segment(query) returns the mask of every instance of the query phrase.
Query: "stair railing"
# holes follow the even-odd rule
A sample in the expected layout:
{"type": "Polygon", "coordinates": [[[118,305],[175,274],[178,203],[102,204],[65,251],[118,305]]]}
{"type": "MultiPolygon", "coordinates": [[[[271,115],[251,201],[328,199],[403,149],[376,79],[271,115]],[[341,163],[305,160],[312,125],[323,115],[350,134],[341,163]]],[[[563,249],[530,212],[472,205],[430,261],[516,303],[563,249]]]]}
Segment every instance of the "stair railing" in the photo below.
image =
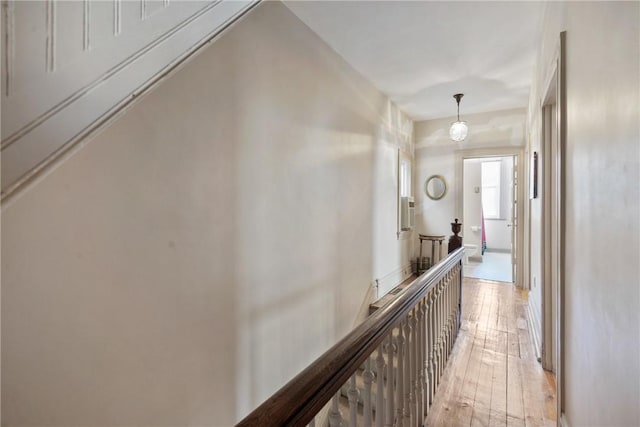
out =
{"type": "Polygon", "coordinates": [[[461,319],[462,264],[463,248],[454,251],[400,292],[397,297],[378,310],[236,425],[240,427],[269,426],[320,426],[319,412],[329,403],[328,426],[333,427],[362,425],[366,427],[414,427],[423,426],[460,327],[461,319]],[[342,405],[349,413],[346,417],[340,409],[342,405]]]}

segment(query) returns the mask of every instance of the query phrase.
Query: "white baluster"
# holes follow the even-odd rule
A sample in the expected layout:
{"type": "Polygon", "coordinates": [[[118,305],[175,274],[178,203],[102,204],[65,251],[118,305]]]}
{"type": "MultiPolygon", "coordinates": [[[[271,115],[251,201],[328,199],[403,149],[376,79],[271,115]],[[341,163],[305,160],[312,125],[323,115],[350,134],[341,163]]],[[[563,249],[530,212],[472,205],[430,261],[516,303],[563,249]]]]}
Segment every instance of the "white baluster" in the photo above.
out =
{"type": "Polygon", "coordinates": [[[442,279],[438,284],[438,349],[437,353],[438,355],[438,372],[436,376],[436,384],[440,386],[440,378],[444,369],[444,359],[442,356],[442,344],[444,337],[442,333],[444,314],[444,309],[443,284],[442,279]]]}
{"type": "Polygon", "coordinates": [[[447,351],[448,353],[447,359],[449,359],[453,347],[454,339],[454,316],[455,312],[454,307],[454,296],[453,291],[455,287],[454,284],[454,274],[452,270],[449,275],[450,279],[448,285],[448,317],[447,321],[448,327],[447,327],[449,339],[447,351]]]}
{"type": "Polygon", "coordinates": [[[444,341],[443,349],[444,355],[445,367],[448,359],[450,339],[449,328],[449,319],[450,307],[449,303],[450,275],[450,271],[445,277],[443,294],[444,296],[444,323],[443,327],[444,341]]]}
{"type": "Polygon", "coordinates": [[[457,336],[460,327],[459,320],[459,309],[460,295],[459,297],[460,266],[456,265],[455,271],[454,286],[454,292],[455,316],[454,320],[455,324],[456,336],[457,336]]]}
{"type": "Polygon", "coordinates": [[[442,287],[442,302],[443,306],[442,315],[442,329],[441,331],[443,339],[442,340],[442,346],[441,350],[442,354],[442,359],[443,361],[440,375],[443,375],[447,360],[446,349],[448,340],[446,323],[447,319],[447,296],[446,292],[447,288],[447,281],[445,275],[445,280],[443,280],[442,287]]]}
{"type": "Polygon", "coordinates": [[[433,317],[434,313],[433,296],[433,289],[428,296],[427,327],[427,369],[429,381],[429,389],[428,393],[430,401],[432,402],[434,385],[434,357],[433,353],[434,345],[434,324],[433,317]]]}
{"type": "Polygon", "coordinates": [[[384,370],[385,366],[383,354],[383,349],[384,345],[381,344],[378,350],[376,361],[377,372],[376,373],[376,408],[375,415],[376,427],[383,427],[384,419],[384,370]]]}
{"type": "Polygon", "coordinates": [[[338,391],[332,399],[332,407],[329,414],[329,427],[341,427],[343,422],[342,414],[339,408],[340,391],[338,391]]]}
{"type": "Polygon", "coordinates": [[[386,398],[386,405],[385,412],[386,418],[385,427],[393,427],[394,415],[394,399],[393,386],[394,388],[393,372],[394,368],[393,363],[394,348],[393,341],[393,331],[391,331],[388,336],[386,347],[387,349],[387,355],[386,398]]]}
{"type": "Polygon", "coordinates": [[[374,374],[371,368],[371,360],[372,359],[368,358],[365,363],[365,369],[363,373],[364,389],[364,408],[363,406],[364,426],[366,427],[372,427],[372,383],[374,378],[374,374]]]}
{"type": "Polygon", "coordinates": [[[411,328],[410,364],[411,382],[410,419],[411,417],[410,426],[417,426],[417,408],[416,404],[418,399],[417,392],[417,349],[418,345],[417,340],[416,313],[415,309],[413,309],[409,321],[411,328]]]}
{"type": "Polygon", "coordinates": [[[440,347],[440,352],[441,364],[439,376],[442,377],[446,363],[445,355],[446,341],[446,295],[445,290],[446,282],[443,278],[441,285],[441,319],[440,332],[441,336],[440,347]]]}
{"type": "Polygon", "coordinates": [[[411,410],[412,388],[411,383],[412,379],[411,362],[411,352],[412,340],[410,318],[408,315],[405,322],[405,375],[404,388],[405,398],[404,409],[405,417],[409,418],[408,422],[410,427],[413,427],[413,420],[411,410]]]}
{"type": "Polygon", "coordinates": [[[357,427],[357,415],[358,401],[360,393],[356,385],[356,373],[350,378],[350,387],[348,391],[348,397],[350,409],[350,427],[357,427]]]}
{"type": "Polygon", "coordinates": [[[463,268],[461,262],[458,267],[458,277],[456,286],[458,290],[458,295],[457,300],[458,308],[457,306],[458,314],[457,319],[458,323],[458,327],[460,330],[462,319],[461,320],[462,311],[461,313],[462,307],[461,308],[462,299],[461,301],[462,295],[462,288],[463,268]]]}
{"type": "Polygon", "coordinates": [[[451,335],[450,352],[452,351],[455,343],[456,335],[456,324],[455,320],[456,306],[455,301],[456,301],[455,297],[456,293],[455,288],[456,288],[455,283],[456,285],[455,276],[455,272],[452,272],[450,286],[450,325],[451,335]]]}
{"type": "Polygon", "coordinates": [[[423,341],[421,324],[422,322],[422,317],[421,302],[414,308],[414,314],[416,325],[416,347],[415,351],[416,357],[416,409],[418,425],[422,425],[422,422],[424,413],[423,382],[424,381],[422,367],[423,366],[422,351],[423,341]]]}
{"type": "Polygon", "coordinates": [[[419,365],[421,382],[422,396],[423,418],[427,415],[429,406],[428,405],[428,381],[426,369],[427,348],[426,327],[426,314],[427,310],[426,303],[426,298],[422,300],[420,307],[421,314],[420,319],[420,334],[421,340],[419,365]]]}
{"type": "Polygon", "coordinates": [[[462,313],[462,309],[461,305],[462,301],[462,288],[463,272],[463,268],[461,263],[460,262],[458,269],[458,281],[457,285],[458,289],[458,327],[461,328],[461,324],[462,320],[461,317],[462,313]]]}
{"type": "Polygon", "coordinates": [[[450,355],[453,341],[453,306],[452,302],[453,300],[453,296],[452,292],[453,288],[452,284],[453,282],[453,272],[449,272],[449,280],[447,286],[447,297],[448,301],[447,306],[447,332],[448,336],[447,357],[447,361],[450,355]]]}
{"type": "Polygon", "coordinates": [[[450,315],[449,324],[449,333],[450,337],[449,354],[450,355],[454,345],[455,341],[456,334],[455,325],[455,289],[455,274],[452,270],[449,286],[449,304],[450,306],[449,311],[450,315]]]}
{"type": "Polygon", "coordinates": [[[439,384],[440,370],[441,361],[440,357],[441,331],[440,327],[441,323],[441,301],[440,288],[438,283],[435,287],[435,326],[434,324],[435,342],[434,357],[435,381],[436,391],[439,384]]]}
{"type": "Polygon", "coordinates": [[[404,427],[404,415],[403,411],[404,403],[404,363],[405,343],[403,325],[404,327],[404,321],[402,321],[398,328],[398,335],[396,339],[396,343],[398,351],[397,356],[396,386],[396,423],[398,427],[404,427]]]}
{"type": "Polygon", "coordinates": [[[425,348],[425,366],[426,388],[427,407],[431,406],[432,398],[432,390],[433,378],[432,380],[433,373],[431,364],[432,360],[432,333],[431,335],[432,327],[432,323],[431,319],[432,311],[432,295],[430,292],[425,299],[426,303],[425,324],[426,339],[425,348]]]}

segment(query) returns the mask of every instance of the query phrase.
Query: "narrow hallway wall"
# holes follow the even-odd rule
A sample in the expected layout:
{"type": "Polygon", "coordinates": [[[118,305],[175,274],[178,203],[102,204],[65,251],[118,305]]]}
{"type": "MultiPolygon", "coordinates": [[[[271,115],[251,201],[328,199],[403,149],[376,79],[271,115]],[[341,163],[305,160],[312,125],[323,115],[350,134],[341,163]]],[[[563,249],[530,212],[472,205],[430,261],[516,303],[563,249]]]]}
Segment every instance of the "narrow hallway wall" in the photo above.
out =
{"type": "Polygon", "coordinates": [[[623,426],[640,425],[640,235],[640,130],[638,126],[640,111],[640,2],[569,2],[564,3],[548,3],[530,103],[528,125],[531,132],[530,152],[540,146],[540,100],[546,90],[544,86],[561,31],[566,30],[566,75],[567,127],[565,153],[565,198],[564,339],[564,426],[623,426]]]}
{"type": "Polygon", "coordinates": [[[279,2],[265,2],[189,63],[144,98],[40,182],[19,196],[2,213],[2,425],[217,425],[232,425],[351,329],[374,277],[395,271],[409,262],[411,240],[396,240],[397,147],[411,145],[411,122],[279,2]]]}

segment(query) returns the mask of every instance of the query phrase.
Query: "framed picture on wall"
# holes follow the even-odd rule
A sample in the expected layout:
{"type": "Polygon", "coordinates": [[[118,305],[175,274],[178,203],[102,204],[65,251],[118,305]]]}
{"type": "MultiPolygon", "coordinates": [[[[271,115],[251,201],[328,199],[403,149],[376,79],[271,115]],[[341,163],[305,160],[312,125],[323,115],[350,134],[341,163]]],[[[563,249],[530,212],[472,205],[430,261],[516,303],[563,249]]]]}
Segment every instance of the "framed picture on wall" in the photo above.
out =
{"type": "Polygon", "coordinates": [[[530,199],[534,199],[538,197],[538,153],[534,151],[532,156],[531,169],[531,180],[530,199]]]}

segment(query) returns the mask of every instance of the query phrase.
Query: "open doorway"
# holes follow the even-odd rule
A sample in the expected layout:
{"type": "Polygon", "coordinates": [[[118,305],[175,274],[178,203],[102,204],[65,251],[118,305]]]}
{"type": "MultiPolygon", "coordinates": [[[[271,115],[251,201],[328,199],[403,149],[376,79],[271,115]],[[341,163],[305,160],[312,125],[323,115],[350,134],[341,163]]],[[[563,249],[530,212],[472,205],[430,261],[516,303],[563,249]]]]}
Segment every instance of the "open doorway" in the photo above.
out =
{"type": "Polygon", "coordinates": [[[501,156],[467,158],[463,159],[463,240],[466,251],[464,274],[468,277],[512,283],[515,281],[516,273],[515,257],[516,239],[514,228],[515,209],[517,180],[516,155],[503,155],[501,156]]]}

